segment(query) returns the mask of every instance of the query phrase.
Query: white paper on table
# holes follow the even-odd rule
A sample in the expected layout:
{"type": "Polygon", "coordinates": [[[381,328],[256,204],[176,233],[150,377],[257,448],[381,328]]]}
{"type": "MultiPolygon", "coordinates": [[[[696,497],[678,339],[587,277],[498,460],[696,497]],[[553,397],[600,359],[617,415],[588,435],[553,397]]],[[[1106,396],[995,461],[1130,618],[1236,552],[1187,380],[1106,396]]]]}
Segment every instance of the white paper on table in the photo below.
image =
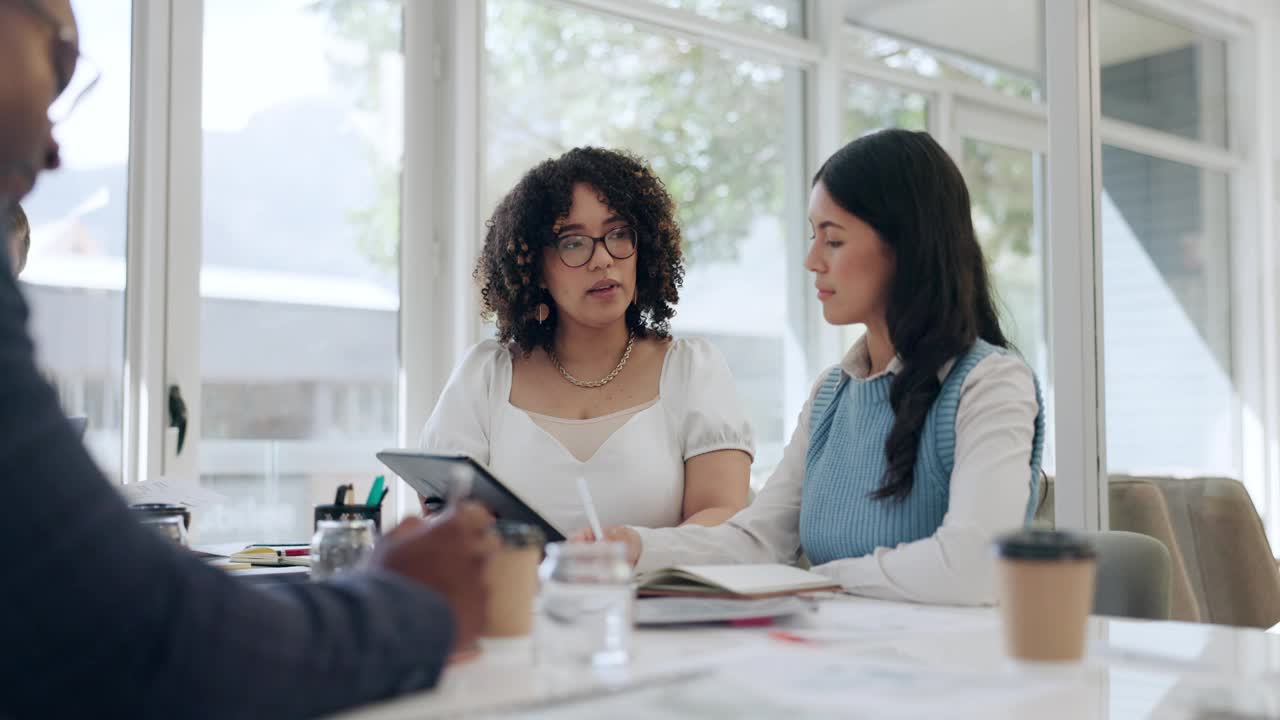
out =
{"type": "Polygon", "coordinates": [[[637,625],[669,625],[778,617],[800,614],[814,610],[813,601],[794,596],[782,597],[758,599],[728,599],[693,597],[664,597],[642,598],[636,601],[634,611],[634,620],[637,625]]]}
{"type": "Polygon", "coordinates": [[[692,717],[715,718],[772,717],[837,718],[851,717],[886,718],[951,717],[962,707],[967,717],[999,716],[1011,707],[1033,706],[1045,697],[1070,691],[1082,678],[1076,675],[1030,677],[996,669],[961,671],[901,663],[878,663],[822,651],[790,651],[777,647],[740,655],[737,661],[717,665],[713,671],[658,690],[636,690],[623,696],[545,708],[525,713],[520,717],[571,720],[605,717],[692,717]]]}
{"type": "Polygon", "coordinates": [[[163,477],[120,486],[120,489],[129,504],[144,503],[176,503],[188,506],[193,512],[201,508],[216,505],[225,501],[225,496],[201,486],[194,480],[182,478],[163,477]]]}
{"type": "Polygon", "coordinates": [[[629,667],[609,668],[594,668],[584,665],[540,667],[534,672],[523,672],[516,668],[533,661],[527,652],[525,659],[513,666],[486,667],[478,674],[464,664],[445,674],[435,690],[435,702],[422,704],[421,699],[410,696],[339,716],[333,720],[428,720],[438,718],[509,716],[550,710],[550,717],[557,717],[569,708],[594,707],[602,700],[618,697],[625,699],[636,694],[693,681],[713,671],[707,666],[679,663],[659,669],[637,670],[629,667]],[[493,674],[504,670],[516,670],[507,676],[493,674]]]}
{"type": "Polygon", "coordinates": [[[888,635],[896,637],[906,633],[921,633],[989,632],[998,630],[1000,619],[990,608],[945,608],[911,604],[863,600],[823,603],[821,618],[808,623],[793,625],[794,628],[813,627],[812,638],[834,640],[866,640],[873,635],[888,635]]]}

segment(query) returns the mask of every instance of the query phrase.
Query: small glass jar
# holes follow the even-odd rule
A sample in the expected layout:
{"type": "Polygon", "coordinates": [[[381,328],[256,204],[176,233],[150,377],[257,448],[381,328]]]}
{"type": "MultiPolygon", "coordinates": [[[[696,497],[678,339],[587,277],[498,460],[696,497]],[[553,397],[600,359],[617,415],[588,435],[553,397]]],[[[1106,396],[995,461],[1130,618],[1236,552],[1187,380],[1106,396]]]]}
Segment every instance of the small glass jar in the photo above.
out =
{"type": "Polygon", "coordinates": [[[140,519],[142,524],[152,528],[166,538],[178,545],[184,547],[190,546],[185,524],[180,516],[152,516],[140,519]]]}
{"type": "Polygon", "coordinates": [[[141,524],[153,528],[163,536],[183,547],[189,546],[189,539],[188,530],[190,519],[190,512],[188,508],[182,505],[165,503],[142,503],[129,506],[131,511],[141,524]]]}
{"type": "Polygon", "coordinates": [[[546,546],[546,556],[539,569],[541,584],[535,628],[535,647],[539,662],[583,663],[601,666],[622,665],[628,661],[633,618],[634,589],[632,568],[626,560],[626,544],[614,542],[557,543],[546,546]]]}
{"type": "Polygon", "coordinates": [[[356,520],[320,520],[312,540],[310,558],[310,575],[312,580],[324,580],[339,574],[351,571],[361,565],[373,549],[375,536],[373,520],[364,519],[356,520]]]}

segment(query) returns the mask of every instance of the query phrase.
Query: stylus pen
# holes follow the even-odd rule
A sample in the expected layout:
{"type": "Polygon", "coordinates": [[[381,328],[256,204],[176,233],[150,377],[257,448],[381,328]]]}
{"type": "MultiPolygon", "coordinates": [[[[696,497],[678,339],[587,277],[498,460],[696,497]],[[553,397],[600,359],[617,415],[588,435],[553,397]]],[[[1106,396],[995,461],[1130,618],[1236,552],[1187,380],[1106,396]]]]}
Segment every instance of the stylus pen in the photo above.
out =
{"type": "Polygon", "coordinates": [[[593,502],[591,498],[585,477],[579,476],[577,479],[577,489],[590,525],[595,536],[596,542],[602,542],[606,540],[593,502]]]}

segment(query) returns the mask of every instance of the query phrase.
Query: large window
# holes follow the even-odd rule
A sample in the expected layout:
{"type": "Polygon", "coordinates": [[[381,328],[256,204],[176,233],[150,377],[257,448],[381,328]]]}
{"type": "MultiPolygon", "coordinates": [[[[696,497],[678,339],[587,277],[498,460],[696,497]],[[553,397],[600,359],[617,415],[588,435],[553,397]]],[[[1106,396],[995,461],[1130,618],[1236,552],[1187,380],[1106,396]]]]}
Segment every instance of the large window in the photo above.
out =
{"type": "Polygon", "coordinates": [[[1105,116],[1173,135],[1222,147],[1227,145],[1228,118],[1227,43],[1223,40],[1113,3],[1103,3],[1100,17],[1101,111],[1105,116]]]}
{"type": "MultiPolygon", "coordinates": [[[[1261,257],[1251,199],[1235,197],[1257,185],[1249,157],[1257,140],[1249,134],[1256,118],[1241,117],[1264,100],[1233,96],[1231,88],[1253,86],[1247,52],[1236,52],[1238,18],[1219,17],[1197,24],[1200,13],[1160,2],[1102,2],[1097,5],[1101,153],[1100,276],[1080,278],[1067,262],[1051,267],[1045,239],[1045,198],[1061,190],[1046,186],[1047,116],[1061,109],[1045,106],[1044,3],[1034,0],[915,0],[901,3],[849,0],[842,4],[848,24],[842,37],[850,71],[875,80],[851,84],[844,124],[850,138],[880,126],[912,127],[924,106],[930,127],[961,165],[972,196],[974,222],[989,262],[1008,333],[1044,381],[1051,425],[1045,465],[1053,467],[1053,374],[1063,372],[1088,385],[1093,375],[1071,348],[1050,348],[1048,288],[1100,287],[1103,361],[1098,367],[1105,405],[1107,475],[1221,475],[1245,480],[1265,513],[1276,514],[1274,477],[1263,483],[1264,455],[1257,420],[1265,416],[1265,381],[1256,377],[1261,344],[1240,331],[1258,326],[1259,310],[1242,289],[1256,287],[1251,260],[1261,257]]],[[[1071,398],[1071,419],[1096,411],[1093,398],[1071,398]]],[[[1085,341],[1093,338],[1093,320],[1068,308],[1055,308],[1059,316],[1085,322],[1085,341]]],[[[1063,259],[1072,259],[1071,239],[1057,238],[1063,259]]]]}
{"type": "Polygon", "coordinates": [[[666,7],[685,10],[716,21],[740,24],[750,28],[767,32],[804,35],[804,0],[646,0],[666,7]]]}
{"type": "Polygon", "coordinates": [[[76,0],[72,5],[82,28],[82,53],[100,70],[100,81],[71,116],[54,130],[62,151],[63,169],[42,176],[34,192],[23,202],[32,225],[32,243],[28,265],[22,277],[32,309],[31,328],[43,370],[56,388],[67,414],[87,417],[86,444],[102,469],[118,480],[122,469],[123,378],[131,51],[131,8],[129,2],[102,3],[91,0],[76,0]]]}
{"type": "MultiPolygon", "coordinates": [[[[1229,201],[1232,185],[1227,174],[1149,152],[1104,144],[1102,155],[1102,223],[1107,443],[1108,467],[1112,474],[1215,475],[1242,477],[1241,408],[1233,363],[1232,245],[1229,201]]],[[[1157,152],[1167,144],[1160,135],[1200,142],[1210,148],[1225,145],[1227,113],[1225,43],[1183,27],[1105,3],[1101,27],[1101,94],[1103,115],[1154,130],[1147,145],[1157,152]]]]}
{"type": "Polygon", "coordinates": [[[854,77],[846,84],[844,140],[848,141],[877,130],[888,128],[899,128],[913,130],[928,130],[928,118],[929,99],[926,95],[854,77]]]}
{"type": "Polygon", "coordinates": [[[1104,147],[1102,212],[1105,315],[1108,464],[1113,473],[1140,474],[1216,475],[1240,478],[1239,401],[1233,379],[1232,357],[1227,176],[1222,174],[1113,147],[1104,147]]]}
{"type": "Polygon", "coordinates": [[[999,310],[1006,335],[1043,379],[1048,368],[1047,333],[1043,245],[1039,201],[1043,181],[1039,174],[1042,164],[1034,151],[965,137],[958,159],[970,192],[973,222],[987,259],[992,279],[998,293],[999,310]]]}
{"type": "Polygon", "coordinates": [[[910,2],[883,2],[879,0],[846,0],[844,4],[848,24],[843,32],[844,52],[866,61],[962,87],[966,85],[984,87],[1013,97],[1040,102],[1043,98],[1042,8],[1040,0],[966,0],[962,4],[945,0],[914,0],[910,2]]]}
{"type": "Polygon", "coordinates": [[[675,198],[686,243],[687,273],[674,326],[677,336],[707,336],[725,352],[758,435],[757,482],[772,471],[816,373],[861,331],[826,327],[804,268],[808,179],[824,156],[851,139],[886,126],[929,130],[958,163],[970,189],[972,217],[989,263],[1006,331],[1042,379],[1049,420],[1046,461],[1073,495],[1063,518],[1092,524],[1098,495],[1090,450],[1099,384],[1105,405],[1107,475],[1223,475],[1243,479],[1275,535],[1277,519],[1275,338],[1276,288],[1265,267],[1277,217],[1260,193],[1274,186],[1274,128],[1258,125],[1280,98],[1264,61],[1276,33],[1267,10],[1165,0],[1103,0],[1092,5],[1101,119],[1091,124],[1063,68],[1080,67],[1078,40],[1055,2],[1040,0],[637,0],[485,0],[205,0],[196,4],[75,1],[85,55],[101,72],[101,82],[56,130],[65,167],[44,176],[26,201],[34,242],[23,281],[41,365],[69,414],[88,417],[86,444],[105,471],[125,483],[168,475],[195,476],[225,499],[199,512],[197,541],[298,540],[311,533],[310,509],[344,482],[363,490],[382,469],[372,453],[414,435],[450,363],[479,330],[462,280],[495,202],[535,163],[582,144],[624,148],[648,159],[675,198]],[[164,398],[171,383],[184,392],[195,428],[176,457],[164,398]],[[410,184],[434,196],[410,198],[400,227],[405,108],[423,121],[410,129],[410,184]],[[1098,189],[1068,179],[1086,167],[1085,135],[1101,142],[1098,189]],[[1049,132],[1049,116],[1090,124],[1089,133],[1049,132]],[[1098,273],[1086,222],[1096,192],[1098,273]],[[414,367],[402,361],[400,329],[414,326],[409,347],[414,367]],[[1071,447],[1054,448],[1056,411],[1071,447]],[[413,235],[401,269],[403,231],[413,235]]]}
{"type": "Polygon", "coordinates": [[[312,506],[330,501],[338,483],[353,482],[360,493],[380,470],[373,452],[394,444],[397,435],[399,174],[402,136],[400,9],[399,2],[208,0],[205,5],[203,107],[203,261],[200,277],[200,328],[202,387],[200,466],[202,483],[227,497],[224,504],[204,513],[195,528],[205,543],[246,538],[294,540],[310,536],[312,506]]]}
{"type": "Polygon", "coordinates": [[[1030,148],[963,137],[957,159],[970,192],[972,220],[987,262],[1005,335],[1034,371],[1041,385],[1046,423],[1042,468],[1049,473],[1054,473],[1056,462],[1053,377],[1049,360],[1047,298],[1049,293],[1043,237],[1044,155],[1030,148]]]}
{"type": "Polygon", "coordinates": [[[626,148],[648,159],[677,203],[686,245],[687,273],[673,328],[678,335],[708,337],[719,345],[729,362],[757,435],[756,479],[766,477],[779,458],[810,381],[802,353],[803,307],[810,285],[802,268],[805,183],[803,168],[803,75],[798,69],[709,47],[621,20],[524,0],[493,0],[487,4],[485,149],[487,162],[484,190],[486,212],[534,163],[582,144],[626,148]]]}

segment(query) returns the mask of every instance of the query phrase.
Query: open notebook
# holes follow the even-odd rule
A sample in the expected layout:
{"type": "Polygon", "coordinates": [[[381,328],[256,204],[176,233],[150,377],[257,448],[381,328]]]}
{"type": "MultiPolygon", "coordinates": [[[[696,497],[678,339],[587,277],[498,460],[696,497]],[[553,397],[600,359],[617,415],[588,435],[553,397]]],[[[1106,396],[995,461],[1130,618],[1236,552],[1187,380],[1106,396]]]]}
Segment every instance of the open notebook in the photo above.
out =
{"type": "Polygon", "coordinates": [[[781,564],[739,564],[735,565],[684,565],[665,568],[637,575],[638,593],[643,596],[688,596],[726,598],[769,598],[811,592],[840,590],[840,585],[825,576],[795,567],[781,564]]]}

